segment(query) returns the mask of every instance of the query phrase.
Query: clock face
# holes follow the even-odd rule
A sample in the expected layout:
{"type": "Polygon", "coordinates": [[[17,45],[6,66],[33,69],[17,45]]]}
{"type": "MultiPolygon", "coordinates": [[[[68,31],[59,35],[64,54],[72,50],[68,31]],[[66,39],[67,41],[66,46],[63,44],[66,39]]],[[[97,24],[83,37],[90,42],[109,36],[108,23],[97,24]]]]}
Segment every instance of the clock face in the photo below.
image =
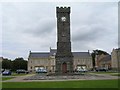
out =
{"type": "Polygon", "coordinates": [[[62,32],[62,36],[65,37],[65,32],[62,32]]]}
{"type": "Polygon", "coordinates": [[[62,16],[64,17],[61,17],[61,19],[64,23],[66,21],[66,17],[62,16]]]}

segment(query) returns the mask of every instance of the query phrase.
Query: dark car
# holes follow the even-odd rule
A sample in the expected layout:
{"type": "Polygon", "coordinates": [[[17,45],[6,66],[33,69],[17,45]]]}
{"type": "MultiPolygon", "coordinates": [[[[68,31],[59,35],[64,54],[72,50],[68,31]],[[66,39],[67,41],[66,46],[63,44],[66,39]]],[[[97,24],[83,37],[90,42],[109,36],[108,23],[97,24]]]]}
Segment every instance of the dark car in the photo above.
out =
{"type": "Polygon", "coordinates": [[[2,75],[11,75],[11,71],[10,70],[6,70],[2,72],[2,75]]]}
{"type": "Polygon", "coordinates": [[[16,70],[17,75],[18,74],[23,73],[28,74],[29,72],[23,69],[18,69],[20,70],[16,70]]]}
{"type": "Polygon", "coordinates": [[[100,68],[95,70],[98,72],[99,71],[104,71],[105,72],[109,70],[105,68],[100,68]]]}
{"type": "Polygon", "coordinates": [[[36,73],[47,73],[47,70],[45,69],[38,69],[37,68],[36,73]]]}

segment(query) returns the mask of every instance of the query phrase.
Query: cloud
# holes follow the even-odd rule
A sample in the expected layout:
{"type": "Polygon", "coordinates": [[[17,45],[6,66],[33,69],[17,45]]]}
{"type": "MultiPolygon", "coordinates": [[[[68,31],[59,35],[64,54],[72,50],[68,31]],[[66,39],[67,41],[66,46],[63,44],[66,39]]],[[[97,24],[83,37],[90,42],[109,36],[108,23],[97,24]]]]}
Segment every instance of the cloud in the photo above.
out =
{"type": "Polygon", "coordinates": [[[110,53],[112,48],[117,47],[117,3],[88,3],[42,3],[38,3],[34,2],[36,3],[4,3],[2,6],[2,18],[3,38],[3,44],[2,42],[4,53],[3,51],[3,56],[5,57],[14,58],[20,56],[22,56],[27,59],[30,50],[35,51],[49,51],[49,47],[52,46],[50,47],[56,48],[57,37],[56,14],[55,7],[59,5],[62,6],[67,6],[65,5],[71,6],[71,29],[72,51],[83,51],[92,50],[97,48],[105,50],[109,52],[110,53]]]}
{"type": "Polygon", "coordinates": [[[87,49],[92,50],[98,48],[108,51],[110,53],[112,48],[115,47],[117,47],[118,36],[117,33],[118,31],[117,26],[118,28],[117,19],[117,4],[109,3],[95,3],[87,4],[89,3],[80,4],[83,6],[81,6],[82,8],[74,10],[74,14],[72,15],[73,19],[72,24],[72,34],[73,46],[73,50],[78,50],[78,46],[79,48],[79,50],[85,50],[87,49]],[[77,12],[77,19],[75,16],[75,12],[77,12]]]}
{"type": "Polygon", "coordinates": [[[104,29],[98,25],[92,24],[94,25],[88,25],[84,26],[86,25],[76,28],[78,29],[74,30],[73,35],[73,40],[74,42],[78,41],[82,42],[85,41],[86,42],[91,41],[91,42],[99,38],[98,35],[99,37],[102,33],[100,32],[104,29]],[[77,33],[76,34],[76,32],[77,32],[77,33]]]}
{"type": "Polygon", "coordinates": [[[24,32],[28,34],[28,33],[33,35],[37,37],[46,36],[47,34],[51,34],[55,28],[55,22],[53,18],[42,18],[44,19],[40,19],[39,22],[33,23],[34,24],[25,31],[24,32]]]}

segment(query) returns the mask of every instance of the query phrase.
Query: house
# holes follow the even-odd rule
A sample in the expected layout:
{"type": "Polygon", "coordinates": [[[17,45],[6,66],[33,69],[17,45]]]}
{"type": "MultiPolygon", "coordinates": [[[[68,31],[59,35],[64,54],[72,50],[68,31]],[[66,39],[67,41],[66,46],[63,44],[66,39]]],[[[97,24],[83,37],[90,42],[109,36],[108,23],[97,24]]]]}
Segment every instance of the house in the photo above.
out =
{"type": "Polygon", "coordinates": [[[102,68],[111,69],[111,55],[106,55],[102,54],[100,55],[96,55],[95,62],[96,68],[102,68]]]}

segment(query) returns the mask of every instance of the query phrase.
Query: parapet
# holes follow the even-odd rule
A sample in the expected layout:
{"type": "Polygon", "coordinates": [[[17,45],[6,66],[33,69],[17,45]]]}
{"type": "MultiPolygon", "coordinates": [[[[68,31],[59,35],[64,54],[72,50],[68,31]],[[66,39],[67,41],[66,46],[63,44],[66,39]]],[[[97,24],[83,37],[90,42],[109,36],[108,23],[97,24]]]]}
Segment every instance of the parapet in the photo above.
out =
{"type": "Polygon", "coordinates": [[[62,13],[66,13],[64,12],[70,13],[70,7],[56,7],[56,11],[62,13]]]}

